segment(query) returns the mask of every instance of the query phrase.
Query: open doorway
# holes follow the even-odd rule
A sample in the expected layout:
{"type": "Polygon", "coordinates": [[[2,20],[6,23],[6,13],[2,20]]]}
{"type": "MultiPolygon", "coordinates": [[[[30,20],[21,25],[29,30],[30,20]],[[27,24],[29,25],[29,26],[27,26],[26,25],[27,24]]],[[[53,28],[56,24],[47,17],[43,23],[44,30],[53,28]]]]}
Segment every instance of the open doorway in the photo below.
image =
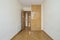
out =
{"type": "Polygon", "coordinates": [[[31,11],[22,11],[21,18],[22,22],[21,20],[22,26],[22,30],[27,29],[31,30],[31,11]]]}

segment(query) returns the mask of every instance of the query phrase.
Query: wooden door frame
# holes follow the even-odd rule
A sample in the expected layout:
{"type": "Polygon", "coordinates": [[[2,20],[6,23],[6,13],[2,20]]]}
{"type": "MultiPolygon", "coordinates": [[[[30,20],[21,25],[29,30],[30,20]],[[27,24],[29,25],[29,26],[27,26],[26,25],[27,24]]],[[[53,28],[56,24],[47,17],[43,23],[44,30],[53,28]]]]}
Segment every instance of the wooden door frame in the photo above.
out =
{"type": "MultiPolygon", "coordinates": [[[[23,28],[22,23],[22,13],[27,13],[25,12],[30,13],[32,12],[30,11],[26,11],[22,10],[21,13],[21,30],[24,30],[25,29],[25,25],[23,28]]],[[[31,22],[31,21],[30,20],[30,22],[31,22]]],[[[31,24],[30,23],[30,25],[31,25],[31,24]]]]}
{"type": "Polygon", "coordinates": [[[23,19],[22,21],[22,15],[24,12],[22,9],[21,14],[21,30],[24,30],[26,28],[22,25],[23,23],[22,24],[23,19]]]}

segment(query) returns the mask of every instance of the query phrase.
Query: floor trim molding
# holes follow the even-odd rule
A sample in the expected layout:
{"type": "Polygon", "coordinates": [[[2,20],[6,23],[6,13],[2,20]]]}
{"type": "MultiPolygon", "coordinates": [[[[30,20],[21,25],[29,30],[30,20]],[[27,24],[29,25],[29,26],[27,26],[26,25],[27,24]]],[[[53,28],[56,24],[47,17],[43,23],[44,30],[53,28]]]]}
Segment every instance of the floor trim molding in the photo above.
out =
{"type": "Polygon", "coordinates": [[[18,32],[10,39],[11,40],[21,32],[22,30],[18,32]]]}
{"type": "Polygon", "coordinates": [[[53,40],[53,38],[48,35],[44,30],[42,30],[49,38],[53,40]]]}

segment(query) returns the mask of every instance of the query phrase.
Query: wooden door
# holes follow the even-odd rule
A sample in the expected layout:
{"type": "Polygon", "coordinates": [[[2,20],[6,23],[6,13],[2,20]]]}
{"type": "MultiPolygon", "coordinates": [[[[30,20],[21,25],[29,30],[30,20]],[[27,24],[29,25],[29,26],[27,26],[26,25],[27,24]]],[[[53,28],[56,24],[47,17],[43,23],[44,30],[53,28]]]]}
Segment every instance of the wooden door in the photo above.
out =
{"type": "Polygon", "coordinates": [[[28,11],[28,27],[31,27],[31,11],[28,11]]]}
{"type": "Polygon", "coordinates": [[[37,30],[35,31],[40,30],[41,30],[41,5],[33,5],[31,6],[32,12],[32,13],[30,14],[34,15],[32,19],[31,20],[31,30],[37,30]],[[34,13],[35,14],[33,14],[33,13],[34,13]]]}
{"type": "Polygon", "coordinates": [[[25,12],[23,10],[21,13],[21,21],[22,25],[21,23],[22,27],[21,25],[21,30],[24,30],[25,28],[25,12]]]}

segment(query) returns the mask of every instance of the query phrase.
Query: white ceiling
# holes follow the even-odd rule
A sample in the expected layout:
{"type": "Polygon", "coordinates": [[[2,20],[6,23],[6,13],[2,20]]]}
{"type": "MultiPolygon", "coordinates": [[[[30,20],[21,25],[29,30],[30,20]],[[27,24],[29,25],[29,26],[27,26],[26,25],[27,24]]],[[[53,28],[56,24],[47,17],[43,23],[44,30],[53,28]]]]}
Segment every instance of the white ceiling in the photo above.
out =
{"type": "Polygon", "coordinates": [[[41,4],[43,0],[20,0],[20,3],[24,6],[30,6],[32,4],[41,4]]]}

